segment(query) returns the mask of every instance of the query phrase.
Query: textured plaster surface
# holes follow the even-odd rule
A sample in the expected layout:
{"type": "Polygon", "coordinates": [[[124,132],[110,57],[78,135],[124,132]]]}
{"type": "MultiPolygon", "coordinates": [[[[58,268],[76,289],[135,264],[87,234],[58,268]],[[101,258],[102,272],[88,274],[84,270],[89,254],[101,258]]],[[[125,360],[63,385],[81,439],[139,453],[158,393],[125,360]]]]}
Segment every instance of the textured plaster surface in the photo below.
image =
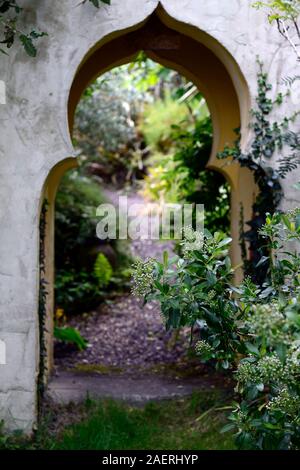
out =
{"type": "MultiPolygon", "coordinates": [[[[9,56],[1,56],[0,77],[6,84],[6,104],[0,104],[0,324],[0,339],[6,341],[7,365],[0,365],[0,419],[4,419],[8,429],[22,428],[29,433],[36,420],[36,381],[38,365],[38,329],[37,314],[38,292],[38,220],[43,186],[50,171],[55,164],[74,154],[70,138],[67,120],[67,104],[70,88],[77,69],[88,51],[106,35],[137,25],[145,20],[156,8],[159,2],[155,0],[112,0],[112,6],[104,6],[97,11],[91,4],[79,5],[73,0],[32,1],[20,1],[30,22],[49,34],[38,42],[39,52],[36,59],[29,58],[18,45],[11,49],[9,56]]],[[[274,94],[279,90],[282,76],[293,76],[296,62],[289,48],[283,42],[275,27],[268,25],[265,15],[252,9],[249,0],[162,0],[161,4],[170,17],[206,32],[218,41],[236,61],[249,87],[251,98],[254,103],[256,90],[257,54],[264,63],[274,87],[274,94]]],[[[285,200],[282,206],[289,207],[296,204],[298,196],[291,184],[300,178],[294,173],[284,182],[285,200]]],[[[291,100],[290,105],[285,105],[281,113],[292,113],[296,108],[297,100],[291,100]]]]}

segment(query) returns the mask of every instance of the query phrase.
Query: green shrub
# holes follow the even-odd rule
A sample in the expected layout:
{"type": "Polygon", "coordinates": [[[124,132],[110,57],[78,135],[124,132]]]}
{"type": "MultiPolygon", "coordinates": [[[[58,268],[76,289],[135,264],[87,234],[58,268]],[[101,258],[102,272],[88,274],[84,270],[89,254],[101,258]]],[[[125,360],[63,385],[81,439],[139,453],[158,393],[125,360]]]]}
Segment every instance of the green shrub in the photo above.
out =
{"type": "Polygon", "coordinates": [[[207,164],[212,150],[213,134],[212,122],[210,116],[204,115],[204,117],[197,116],[196,124],[189,130],[182,128],[173,126],[173,131],[172,135],[176,145],[176,151],[174,159],[178,167],[186,169],[188,176],[185,180],[186,202],[196,204],[203,204],[205,208],[205,227],[212,233],[217,231],[228,232],[230,228],[230,187],[221,173],[206,169],[207,164]]]}
{"type": "Polygon", "coordinates": [[[236,429],[237,433],[236,440],[238,447],[242,449],[299,449],[300,441],[300,389],[299,385],[300,371],[300,295],[291,298],[253,308],[254,312],[262,315],[259,317],[250,315],[250,330],[254,339],[248,346],[249,355],[240,362],[236,375],[237,383],[237,390],[241,396],[241,401],[235,407],[230,416],[230,424],[225,428],[230,430],[236,429]]]}
{"type": "Polygon", "coordinates": [[[170,131],[173,125],[182,125],[182,123],[188,119],[189,115],[188,108],[183,104],[181,104],[170,96],[169,96],[164,99],[157,100],[150,104],[146,105],[142,120],[140,122],[140,129],[144,136],[147,144],[154,150],[165,150],[172,145],[172,140],[170,131]]]}
{"type": "Polygon", "coordinates": [[[105,242],[98,239],[96,235],[96,226],[99,220],[96,216],[96,208],[101,204],[106,202],[101,193],[99,184],[76,171],[65,174],[60,186],[56,200],[56,208],[55,257],[56,273],[55,290],[56,306],[65,310],[67,314],[85,311],[94,308],[105,294],[103,290],[112,280],[113,270],[115,270],[115,285],[120,277],[124,282],[128,276],[123,269],[127,268],[130,263],[127,245],[122,244],[114,240],[105,242]]]}
{"type": "MultiPolygon", "coordinates": [[[[213,236],[206,230],[204,237],[191,229],[186,229],[183,245],[183,257],[168,258],[167,252],[164,253],[164,259],[162,263],[151,259],[145,262],[137,261],[134,267],[133,282],[133,294],[144,297],[145,301],[154,299],[160,302],[163,321],[167,329],[175,329],[186,326],[190,326],[192,336],[195,327],[201,328],[200,336],[202,349],[207,357],[215,359],[220,367],[227,369],[232,366],[237,350],[242,351],[240,331],[236,321],[240,312],[236,303],[232,296],[231,286],[233,270],[228,253],[228,246],[232,240],[221,233],[217,233],[213,236]]],[[[196,351],[200,354],[200,343],[196,351]]]]}
{"type": "Polygon", "coordinates": [[[92,273],[82,269],[77,271],[73,268],[68,267],[68,269],[57,270],[55,282],[55,296],[56,306],[66,311],[67,315],[73,313],[77,313],[91,309],[97,306],[100,301],[102,292],[98,286],[97,280],[92,273]]]}
{"type": "Polygon", "coordinates": [[[212,147],[213,131],[212,122],[210,116],[206,115],[203,117],[197,117],[196,121],[193,125],[188,127],[184,126],[172,126],[172,138],[176,144],[176,149],[175,160],[179,162],[183,166],[189,169],[189,172],[191,179],[197,179],[200,172],[204,170],[209,159],[212,147]]]}
{"type": "Polygon", "coordinates": [[[56,199],[55,232],[55,252],[56,282],[55,287],[56,305],[64,309],[67,313],[91,306],[99,298],[97,285],[92,270],[88,265],[88,251],[99,242],[96,237],[96,209],[104,200],[98,184],[87,178],[81,176],[77,170],[66,174],[62,179],[56,199]]]}
{"type": "Polygon", "coordinates": [[[171,126],[164,132],[165,140],[167,135],[169,139],[167,149],[155,151],[149,161],[148,173],[143,182],[143,193],[146,198],[156,201],[171,203],[178,203],[205,204],[205,227],[212,232],[219,231],[228,232],[230,224],[230,196],[229,185],[221,174],[210,170],[206,169],[212,146],[212,138],[213,132],[211,118],[205,115],[201,118],[197,118],[196,123],[191,124],[187,119],[176,125],[171,126]]]}
{"type": "Polygon", "coordinates": [[[195,185],[195,181],[192,181],[189,177],[189,172],[187,168],[180,166],[179,162],[175,162],[173,154],[164,154],[160,152],[156,152],[152,157],[149,163],[148,173],[143,180],[143,194],[145,198],[156,202],[173,203],[177,203],[184,202],[187,198],[195,185]]]}
{"type": "Polygon", "coordinates": [[[299,449],[300,445],[300,288],[300,262],[294,244],[300,240],[300,211],[296,210],[286,214],[266,215],[266,223],[260,231],[272,252],[270,259],[270,282],[262,292],[258,289],[251,302],[248,298],[248,314],[246,318],[246,327],[251,336],[251,343],[246,343],[249,355],[241,360],[237,372],[237,390],[241,396],[241,400],[230,416],[230,423],[226,429],[237,429],[237,446],[242,449],[299,449]],[[289,250],[289,243],[293,244],[289,250]]]}
{"type": "Polygon", "coordinates": [[[170,260],[165,255],[163,263],[153,260],[136,262],[134,274],[134,293],[147,301],[154,298],[160,302],[163,320],[167,328],[177,328],[188,325],[193,329],[196,324],[200,330],[200,337],[195,346],[196,353],[204,360],[214,360],[217,367],[228,368],[238,362],[236,375],[237,385],[236,391],[240,394],[240,402],[235,405],[228,424],[223,431],[236,429],[236,443],[239,449],[299,449],[300,445],[300,262],[295,246],[300,240],[300,209],[286,214],[266,215],[266,222],[260,232],[271,252],[270,260],[262,259],[259,264],[270,261],[269,282],[257,287],[248,277],[238,288],[231,285],[232,269],[227,254],[227,248],[230,241],[219,234],[212,236],[206,232],[203,240],[201,234],[190,231],[183,244],[184,257],[170,260]]]}
{"type": "Polygon", "coordinates": [[[87,89],[85,94],[80,101],[76,111],[74,131],[74,142],[78,151],[81,164],[89,174],[95,174],[104,182],[122,186],[129,181],[133,181],[143,174],[143,152],[144,144],[143,139],[138,130],[137,123],[142,104],[146,97],[135,88],[130,81],[131,73],[128,64],[108,72],[99,78],[87,89]]]}
{"type": "Polygon", "coordinates": [[[106,202],[101,193],[100,186],[90,178],[81,176],[76,170],[65,174],[60,184],[56,199],[55,230],[56,228],[55,239],[56,257],[55,264],[58,269],[62,268],[67,264],[75,264],[80,256],[79,249],[81,246],[86,247],[87,243],[92,244],[96,242],[96,225],[98,220],[96,218],[96,208],[101,204],[106,202]]]}

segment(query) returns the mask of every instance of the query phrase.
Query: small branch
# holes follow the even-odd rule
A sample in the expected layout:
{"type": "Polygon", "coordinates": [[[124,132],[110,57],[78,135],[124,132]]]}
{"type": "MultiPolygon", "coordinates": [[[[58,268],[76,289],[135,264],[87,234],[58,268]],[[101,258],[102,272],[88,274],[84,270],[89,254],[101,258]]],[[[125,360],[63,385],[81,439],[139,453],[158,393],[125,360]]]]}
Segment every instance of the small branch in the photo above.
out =
{"type": "Polygon", "coordinates": [[[277,21],[279,32],[282,34],[292,47],[297,57],[297,60],[300,61],[300,54],[298,51],[297,47],[293,41],[289,34],[288,28],[286,25],[284,20],[280,19],[277,20],[277,21]]]}
{"type": "Polygon", "coordinates": [[[294,26],[296,30],[297,34],[300,40],[300,31],[297,21],[298,20],[294,18],[293,21],[294,26]]]}

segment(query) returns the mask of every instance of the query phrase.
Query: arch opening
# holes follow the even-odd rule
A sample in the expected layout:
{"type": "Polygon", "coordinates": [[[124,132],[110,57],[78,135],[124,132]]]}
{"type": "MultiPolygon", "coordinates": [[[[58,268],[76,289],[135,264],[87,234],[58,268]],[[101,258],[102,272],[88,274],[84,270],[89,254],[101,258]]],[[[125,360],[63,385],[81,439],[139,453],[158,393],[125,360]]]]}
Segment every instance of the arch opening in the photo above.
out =
{"type": "MultiPolygon", "coordinates": [[[[244,80],[234,61],[224,49],[206,34],[170,18],[160,7],[156,12],[145,22],[132,30],[118,32],[100,42],[88,53],[79,66],[70,91],[68,106],[68,113],[70,132],[72,134],[75,110],[82,94],[89,84],[97,77],[117,66],[130,62],[142,50],[153,60],[182,74],[194,83],[206,99],[211,115],[214,130],[212,149],[207,168],[220,172],[231,185],[231,232],[233,243],[231,256],[234,265],[240,264],[241,258],[239,245],[240,215],[241,205],[243,208],[245,221],[251,218],[253,200],[256,190],[250,173],[234,164],[225,164],[217,159],[217,153],[235,140],[234,128],[247,129],[249,94],[244,80]]],[[[49,201],[48,219],[46,276],[50,289],[47,308],[49,318],[53,315],[54,249],[54,213],[55,195],[60,179],[65,171],[77,163],[72,159],[67,159],[52,170],[47,181],[44,195],[49,201]]],[[[53,322],[48,320],[49,333],[48,343],[48,371],[50,371],[53,363],[52,336],[53,322]]]]}

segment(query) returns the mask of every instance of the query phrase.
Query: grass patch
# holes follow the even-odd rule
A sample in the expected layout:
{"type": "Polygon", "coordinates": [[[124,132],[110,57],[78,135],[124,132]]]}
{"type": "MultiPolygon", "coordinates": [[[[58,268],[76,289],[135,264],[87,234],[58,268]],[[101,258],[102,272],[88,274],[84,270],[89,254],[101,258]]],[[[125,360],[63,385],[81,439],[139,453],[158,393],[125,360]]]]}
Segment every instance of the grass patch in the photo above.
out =
{"type": "Polygon", "coordinates": [[[151,403],[141,408],[131,406],[110,400],[103,400],[95,402],[89,399],[82,405],[71,405],[53,408],[45,415],[33,441],[26,441],[19,434],[9,438],[0,438],[0,449],[38,449],[61,450],[205,450],[227,450],[234,449],[233,438],[229,433],[221,434],[220,431],[226,421],[225,414],[221,408],[228,404],[218,391],[208,392],[200,391],[187,398],[151,403]]]}
{"type": "Polygon", "coordinates": [[[224,406],[218,393],[197,392],[188,398],[148,404],[143,408],[132,407],[113,401],[90,402],[88,416],[84,421],[70,426],[63,430],[60,435],[55,441],[46,439],[44,448],[67,450],[134,450],[138,449],[147,450],[208,450],[212,449],[225,450],[234,448],[232,436],[227,434],[220,434],[220,430],[225,422],[225,414],[217,408],[224,406]]]}

